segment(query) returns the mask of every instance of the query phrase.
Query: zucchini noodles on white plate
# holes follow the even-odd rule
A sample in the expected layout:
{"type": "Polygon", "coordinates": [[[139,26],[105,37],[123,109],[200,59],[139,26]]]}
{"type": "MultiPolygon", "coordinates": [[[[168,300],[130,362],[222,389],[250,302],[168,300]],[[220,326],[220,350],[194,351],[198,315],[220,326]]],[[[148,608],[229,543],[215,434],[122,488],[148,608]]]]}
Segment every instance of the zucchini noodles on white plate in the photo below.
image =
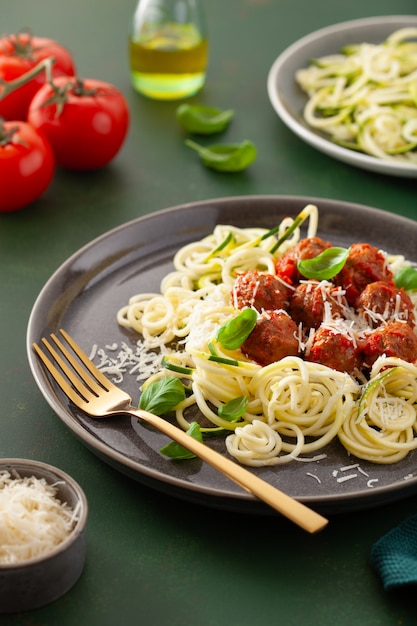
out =
{"type": "MultiPolygon", "coordinates": [[[[299,352],[264,365],[248,357],[241,339],[237,344],[229,326],[246,337],[265,315],[251,307],[237,308],[232,289],[238,275],[252,271],[275,277],[277,260],[292,252],[301,241],[300,226],[305,221],[308,225],[306,239],[317,238],[318,210],[314,205],[307,205],[295,219],[285,217],[276,228],[267,229],[217,225],[211,235],[180,248],[174,258],[174,270],[162,279],[159,293],[147,293],[134,296],[118,312],[117,323],[140,334],[146,349],[160,351],[163,355],[162,367],[145,381],[141,392],[149,391],[154,383],[164,380],[182,381],[186,393],[174,408],[177,422],[186,431],[197,421],[202,436],[224,436],[228,453],[243,464],[258,467],[321,459],[328,443],[338,439],[351,455],[376,463],[395,463],[417,447],[417,366],[399,357],[378,356],[366,374],[354,375],[305,358],[307,344],[312,342],[315,331],[311,329],[306,338],[298,328],[299,352]],[[227,341],[222,338],[230,332],[233,339],[227,341]]],[[[346,342],[354,335],[357,343],[370,331],[350,306],[344,332],[341,318],[333,325],[327,320],[330,333],[341,327],[346,342]]],[[[403,258],[378,251],[389,272],[395,273],[412,265],[403,258]]],[[[395,323],[411,332],[406,320],[400,319],[397,306],[395,323]]],[[[414,303],[416,291],[410,292],[414,303]]],[[[290,291],[296,287],[287,285],[290,291]]]]}
{"type": "Polygon", "coordinates": [[[345,46],[340,53],[314,59],[309,67],[301,69],[296,73],[296,81],[309,98],[304,110],[304,118],[308,125],[329,135],[334,142],[342,146],[366,153],[377,158],[417,165],[417,27],[398,29],[380,44],[360,43],[345,46]]]}

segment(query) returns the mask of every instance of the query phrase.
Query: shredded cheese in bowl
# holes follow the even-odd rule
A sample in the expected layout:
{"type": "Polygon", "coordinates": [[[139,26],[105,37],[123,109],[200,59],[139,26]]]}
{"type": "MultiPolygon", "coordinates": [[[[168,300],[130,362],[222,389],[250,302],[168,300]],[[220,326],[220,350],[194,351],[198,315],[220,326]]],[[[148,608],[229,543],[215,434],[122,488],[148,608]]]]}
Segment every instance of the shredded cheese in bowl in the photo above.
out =
{"type": "Polygon", "coordinates": [[[0,460],[0,614],[33,610],[50,603],[61,597],[77,582],[83,571],[87,549],[88,502],[83,489],[72,477],[60,469],[46,463],[25,459],[8,458],[0,460]]]}
{"type": "Polygon", "coordinates": [[[53,485],[47,483],[45,479],[34,476],[20,477],[16,471],[13,476],[8,470],[0,471],[0,564],[11,564],[42,556],[52,550],[66,539],[73,529],[78,519],[80,503],[74,510],[65,503],[60,501],[57,496],[57,484],[53,485]]]}

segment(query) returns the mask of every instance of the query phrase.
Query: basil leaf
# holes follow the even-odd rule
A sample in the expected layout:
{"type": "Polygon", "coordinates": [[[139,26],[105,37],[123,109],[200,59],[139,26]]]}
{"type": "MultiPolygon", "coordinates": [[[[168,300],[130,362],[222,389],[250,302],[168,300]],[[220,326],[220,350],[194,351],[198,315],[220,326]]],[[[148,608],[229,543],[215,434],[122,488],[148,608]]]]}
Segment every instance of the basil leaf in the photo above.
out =
{"type": "Polygon", "coordinates": [[[208,135],[224,131],[226,129],[234,115],[234,110],[222,110],[218,108],[186,104],[182,104],[177,108],[176,115],[177,119],[186,131],[192,133],[208,135]]]}
{"type": "Polygon", "coordinates": [[[407,291],[410,290],[417,289],[417,269],[410,267],[405,267],[400,270],[395,274],[394,279],[395,285],[399,288],[403,288],[407,291]]]}
{"type": "Polygon", "coordinates": [[[245,396],[241,396],[231,400],[223,405],[219,406],[218,411],[218,415],[222,418],[229,421],[235,421],[239,419],[245,412],[247,408],[248,404],[248,398],[245,396]]]}
{"type": "Polygon", "coordinates": [[[298,269],[302,275],[310,279],[325,280],[331,279],[341,271],[348,257],[350,249],[339,247],[332,247],[327,249],[312,259],[299,260],[297,264],[298,269]]]}
{"type": "Polygon", "coordinates": [[[139,404],[139,408],[155,414],[160,415],[174,409],[179,403],[185,399],[185,393],[184,386],[178,378],[164,377],[144,389],[140,398],[139,404]]]}
{"type": "Polygon", "coordinates": [[[251,308],[245,308],[238,315],[221,326],[216,333],[216,338],[225,349],[233,350],[239,348],[247,338],[255,327],[257,320],[257,312],[251,308]]]}
{"type": "MultiPolygon", "coordinates": [[[[173,441],[160,449],[160,453],[173,459],[180,460],[191,459],[197,456],[179,443],[173,441]]],[[[192,422],[186,432],[188,435],[201,442],[203,442],[203,439],[200,426],[197,422],[192,422]]]]}
{"type": "Polygon", "coordinates": [[[256,158],[257,154],[256,148],[253,143],[247,140],[240,143],[226,144],[218,144],[207,147],[203,147],[191,140],[186,140],[184,144],[197,151],[204,165],[217,171],[230,172],[237,172],[242,170],[249,166],[256,158]]]}

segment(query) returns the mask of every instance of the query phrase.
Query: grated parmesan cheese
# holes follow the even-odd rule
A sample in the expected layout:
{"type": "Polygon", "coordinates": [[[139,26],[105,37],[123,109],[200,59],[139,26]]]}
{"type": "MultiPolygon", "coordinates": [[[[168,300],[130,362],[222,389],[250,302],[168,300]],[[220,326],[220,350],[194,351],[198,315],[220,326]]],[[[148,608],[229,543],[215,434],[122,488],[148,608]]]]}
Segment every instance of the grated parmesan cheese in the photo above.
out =
{"type": "Polygon", "coordinates": [[[44,555],[52,550],[66,539],[73,529],[78,518],[79,508],[73,510],[65,503],[61,503],[57,496],[57,486],[48,484],[45,479],[40,479],[33,476],[21,478],[17,473],[13,476],[7,471],[1,471],[0,476],[0,564],[12,564],[44,555]]]}
{"type": "Polygon", "coordinates": [[[312,473],[308,472],[307,471],[306,475],[311,477],[315,479],[320,485],[321,483],[321,482],[320,478],[316,475],[312,473]]]}
{"type": "Polygon", "coordinates": [[[94,344],[89,355],[91,360],[95,361],[98,369],[112,378],[113,382],[118,384],[123,382],[124,373],[135,374],[137,381],[145,380],[160,368],[163,354],[148,350],[143,341],[139,339],[134,348],[130,347],[125,342],[121,342],[120,346],[116,343],[110,344],[105,346],[106,350],[94,344]],[[115,353],[109,356],[108,351],[115,353]]]}
{"type": "Polygon", "coordinates": [[[354,474],[350,474],[337,478],[337,482],[340,483],[345,482],[352,479],[357,478],[358,475],[355,472],[354,474]]]}

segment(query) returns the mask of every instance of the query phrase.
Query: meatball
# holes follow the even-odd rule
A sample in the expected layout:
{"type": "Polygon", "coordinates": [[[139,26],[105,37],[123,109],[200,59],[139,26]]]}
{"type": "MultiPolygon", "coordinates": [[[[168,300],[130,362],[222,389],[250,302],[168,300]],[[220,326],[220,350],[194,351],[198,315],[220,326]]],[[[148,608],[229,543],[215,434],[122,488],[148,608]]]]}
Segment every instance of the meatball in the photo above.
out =
{"type": "Polygon", "coordinates": [[[334,277],[333,282],[338,285],[342,286],[346,292],[346,297],[350,305],[356,307],[356,302],[360,294],[368,284],[377,281],[381,281],[389,283],[393,283],[393,275],[387,264],[385,256],[376,248],[366,243],[356,243],[351,246],[349,254],[343,269],[334,277]]]}
{"type": "Polygon", "coordinates": [[[341,289],[328,282],[305,281],[300,283],[295,289],[291,299],[289,311],[292,318],[297,324],[301,323],[305,328],[318,328],[323,321],[327,311],[332,317],[344,317],[344,313],[348,305],[341,289]]]}
{"type": "Polygon", "coordinates": [[[299,349],[299,343],[297,338],[298,328],[294,321],[284,311],[273,311],[271,312],[264,312],[258,319],[255,327],[241,347],[242,352],[249,358],[263,366],[278,361],[287,356],[297,356],[299,349]]]}
{"type": "Polygon", "coordinates": [[[362,367],[362,354],[361,349],[357,342],[347,334],[340,332],[336,329],[331,329],[325,326],[321,326],[314,334],[313,342],[311,348],[305,356],[305,360],[308,361],[321,364],[341,372],[346,372],[352,375],[362,367]]]}
{"type": "Polygon", "coordinates": [[[366,321],[370,326],[375,328],[385,322],[394,320],[405,321],[414,329],[415,323],[415,316],[413,303],[407,294],[403,290],[398,288],[393,284],[386,283],[381,281],[377,281],[367,285],[356,301],[357,312],[364,317],[366,321]]]}
{"type": "Polygon", "coordinates": [[[409,362],[414,362],[417,358],[417,336],[408,323],[399,321],[392,321],[373,330],[366,338],[363,345],[363,349],[364,359],[367,366],[371,367],[378,358],[384,354],[388,357],[397,357],[409,362]]]}
{"type": "Polygon", "coordinates": [[[331,247],[331,244],[318,237],[314,237],[310,238],[306,238],[301,240],[281,256],[276,263],[276,274],[290,284],[295,285],[299,282],[302,277],[297,268],[297,264],[298,260],[302,260],[314,258],[326,249],[331,247]]]}
{"type": "Polygon", "coordinates": [[[234,284],[231,295],[233,304],[235,308],[242,309],[246,307],[253,307],[259,312],[276,310],[281,309],[286,310],[289,305],[289,296],[290,288],[285,286],[285,284],[274,275],[262,273],[255,270],[244,273],[238,275],[234,284]]]}

